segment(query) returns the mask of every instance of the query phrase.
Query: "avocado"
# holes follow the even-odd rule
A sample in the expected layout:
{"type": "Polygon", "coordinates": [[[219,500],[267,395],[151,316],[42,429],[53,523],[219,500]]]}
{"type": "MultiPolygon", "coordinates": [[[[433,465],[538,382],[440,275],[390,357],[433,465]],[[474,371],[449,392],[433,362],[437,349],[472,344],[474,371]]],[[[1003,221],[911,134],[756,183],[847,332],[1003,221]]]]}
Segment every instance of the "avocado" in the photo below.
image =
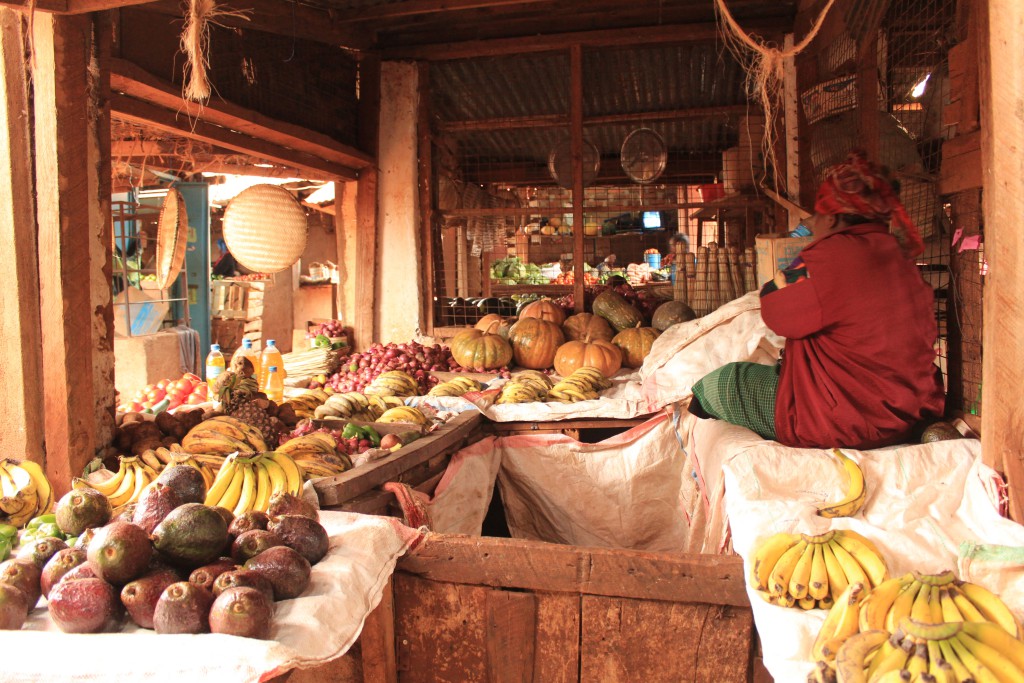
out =
{"type": "Polygon", "coordinates": [[[244,587],[233,587],[225,590],[216,598],[210,610],[209,621],[211,632],[251,638],[266,639],[270,633],[271,618],[273,613],[273,605],[262,592],[254,588],[244,587]]]}
{"type": "Polygon", "coordinates": [[[316,521],[319,521],[319,514],[317,509],[307,501],[299,497],[286,492],[281,492],[271,496],[267,512],[268,517],[272,519],[279,516],[289,514],[295,514],[305,516],[316,521]]]}
{"type": "Polygon", "coordinates": [[[96,530],[95,528],[89,528],[80,534],[72,547],[83,550],[87,550],[96,530]]]}
{"type": "Polygon", "coordinates": [[[235,570],[237,566],[232,558],[221,558],[214,562],[194,570],[189,577],[189,582],[199,585],[207,589],[212,591],[214,582],[220,575],[226,572],[235,570]]]}
{"type": "Polygon", "coordinates": [[[137,505],[137,502],[131,502],[116,509],[109,522],[120,521],[132,523],[137,505]]]}
{"type": "Polygon", "coordinates": [[[157,482],[143,491],[136,505],[133,517],[131,519],[132,523],[140,527],[149,535],[156,527],[171,511],[180,506],[182,502],[175,490],[157,481],[157,482]]]}
{"type": "Polygon", "coordinates": [[[142,575],[148,567],[152,553],[152,549],[147,532],[137,525],[124,522],[114,522],[98,529],[87,551],[88,561],[97,577],[117,586],[121,586],[142,575]]]}
{"type": "Polygon", "coordinates": [[[195,503],[187,503],[175,509],[154,529],[152,539],[154,548],[173,564],[191,568],[197,568],[218,558],[227,543],[227,523],[222,515],[214,508],[195,503]]]}
{"type": "Polygon", "coordinates": [[[238,569],[221,574],[214,582],[213,590],[214,596],[219,596],[223,591],[233,587],[250,587],[261,591],[272,604],[274,599],[273,586],[264,575],[255,571],[244,569],[238,569]]]}
{"type": "Polygon", "coordinates": [[[172,634],[185,633],[192,634],[209,632],[209,612],[214,600],[212,593],[203,587],[187,582],[176,582],[167,587],[158,599],[153,617],[153,625],[158,634],[172,634]]]}
{"type": "Polygon", "coordinates": [[[180,581],[177,575],[173,570],[158,570],[133,581],[124,586],[120,594],[121,601],[132,621],[142,628],[154,629],[154,613],[159,599],[167,587],[180,581]]]}
{"type": "Polygon", "coordinates": [[[165,468],[156,479],[157,483],[168,487],[174,491],[181,504],[188,503],[203,503],[206,496],[206,486],[202,474],[197,468],[188,465],[176,464],[165,468]]]}
{"type": "Polygon", "coordinates": [[[233,542],[231,550],[231,556],[237,563],[242,564],[271,547],[285,545],[284,541],[278,534],[265,530],[253,529],[242,534],[233,542]]]}
{"type": "Polygon", "coordinates": [[[280,600],[294,598],[300,595],[306,588],[310,581],[311,567],[308,561],[296,551],[286,546],[277,546],[268,549],[244,563],[245,568],[261,573],[273,586],[275,600],[280,600]]]}
{"type": "Polygon", "coordinates": [[[234,518],[233,512],[232,511],[220,506],[217,506],[213,508],[221,515],[224,520],[226,525],[230,526],[234,518]]]}
{"type": "Polygon", "coordinates": [[[312,565],[317,563],[327,554],[329,547],[329,537],[323,526],[318,522],[299,515],[283,515],[272,520],[268,526],[268,530],[280,536],[285,545],[295,550],[301,555],[312,565]]]}
{"type": "Polygon", "coordinates": [[[41,594],[40,582],[41,570],[32,560],[24,559],[13,559],[0,563],[0,582],[12,585],[24,592],[28,601],[31,610],[38,601],[41,594]]]}
{"type": "Polygon", "coordinates": [[[97,578],[87,559],[81,564],[69,569],[57,583],[62,583],[68,581],[97,578]]]}
{"type": "Polygon", "coordinates": [[[50,618],[64,633],[95,633],[110,629],[119,622],[121,607],[116,589],[110,584],[98,578],[86,578],[72,581],[64,580],[52,588],[48,601],[50,618]]]}
{"type": "Polygon", "coordinates": [[[111,519],[112,511],[109,501],[102,493],[90,488],[72,489],[59,500],[55,507],[56,522],[59,527],[66,535],[80,536],[85,529],[103,526],[111,519]]]}
{"type": "Polygon", "coordinates": [[[43,568],[50,559],[59,551],[67,548],[67,544],[61,539],[54,537],[39,538],[19,548],[16,558],[32,560],[39,568],[43,568]]]}
{"type": "Polygon", "coordinates": [[[238,516],[233,520],[229,526],[228,531],[233,540],[247,531],[256,530],[266,530],[269,522],[269,517],[265,512],[254,510],[238,516]]]}
{"type": "Polygon", "coordinates": [[[16,587],[6,583],[0,583],[0,630],[19,630],[27,618],[29,607],[28,600],[23,591],[16,587]]]}
{"type": "Polygon", "coordinates": [[[47,562],[42,571],[40,585],[43,596],[48,597],[53,586],[60,582],[69,571],[87,562],[87,551],[74,548],[70,548],[59,551],[47,562]]]}

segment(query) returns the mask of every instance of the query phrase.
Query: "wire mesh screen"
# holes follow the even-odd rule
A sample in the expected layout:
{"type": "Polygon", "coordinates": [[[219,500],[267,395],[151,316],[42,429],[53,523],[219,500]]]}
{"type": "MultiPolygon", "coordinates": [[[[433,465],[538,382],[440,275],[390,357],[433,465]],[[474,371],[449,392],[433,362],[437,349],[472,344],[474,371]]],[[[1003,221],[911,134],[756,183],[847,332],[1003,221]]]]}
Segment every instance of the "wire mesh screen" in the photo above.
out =
{"type": "Polygon", "coordinates": [[[571,89],[570,58],[566,52],[434,63],[430,71],[435,230],[441,234],[434,264],[434,326],[442,327],[470,325],[487,312],[514,316],[517,304],[538,296],[550,296],[572,309],[576,262],[581,259],[587,288],[608,282],[617,275],[653,297],[672,298],[676,243],[684,243],[691,253],[710,245],[741,252],[772,224],[757,184],[764,172],[759,150],[763,119],[747,104],[741,67],[713,43],[584,50],[582,64],[583,169],[582,225],[575,225],[569,93],[571,89]],[[575,231],[583,230],[583,253],[576,253],[575,231]]]}

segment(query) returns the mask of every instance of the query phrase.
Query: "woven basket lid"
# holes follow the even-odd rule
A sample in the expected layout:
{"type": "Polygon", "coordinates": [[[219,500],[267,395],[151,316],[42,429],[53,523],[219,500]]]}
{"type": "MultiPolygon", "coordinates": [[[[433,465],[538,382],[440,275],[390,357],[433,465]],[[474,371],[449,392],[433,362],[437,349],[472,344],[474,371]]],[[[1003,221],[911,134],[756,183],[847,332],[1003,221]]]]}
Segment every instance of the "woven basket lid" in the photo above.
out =
{"type": "Polygon", "coordinates": [[[307,222],[305,213],[300,204],[290,192],[278,185],[262,184],[253,186],[243,191],[230,201],[225,210],[223,222],[223,237],[230,252],[241,265],[254,272],[274,273],[288,268],[298,261],[305,249],[307,238],[307,222]]]}
{"type": "Polygon", "coordinates": [[[188,229],[186,205],[183,196],[174,188],[169,188],[158,218],[156,253],[156,273],[157,287],[162,290],[175,281],[183,265],[186,251],[188,229]]]}

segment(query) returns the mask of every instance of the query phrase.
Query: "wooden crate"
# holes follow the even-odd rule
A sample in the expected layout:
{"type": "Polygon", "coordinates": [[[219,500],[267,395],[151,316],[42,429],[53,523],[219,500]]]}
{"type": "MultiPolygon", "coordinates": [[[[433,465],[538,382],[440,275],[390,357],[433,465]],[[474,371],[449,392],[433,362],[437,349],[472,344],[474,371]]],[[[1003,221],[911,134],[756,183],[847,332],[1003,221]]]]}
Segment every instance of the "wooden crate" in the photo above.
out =
{"type": "Polygon", "coordinates": [[[360,639],[363,681],[403,682],[536,681],[543,683],[613,681],[740,683],[755,680],[754,631],[752,614],[744,586],[742,560],[735,556],[712,556],[569,547],[531,541],[429,534],[416,552],[401,559],[380,606],[369,616],[360,639]]]}

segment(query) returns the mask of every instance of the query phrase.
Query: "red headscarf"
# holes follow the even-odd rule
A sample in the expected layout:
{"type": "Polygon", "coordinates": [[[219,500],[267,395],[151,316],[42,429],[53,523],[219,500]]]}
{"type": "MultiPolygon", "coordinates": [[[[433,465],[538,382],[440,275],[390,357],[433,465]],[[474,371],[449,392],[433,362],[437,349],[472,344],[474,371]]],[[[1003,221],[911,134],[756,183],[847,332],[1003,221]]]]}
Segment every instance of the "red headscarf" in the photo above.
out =
{"type": "Polygon", "coordinates": [[[860,150],[854,150],[848,157],[846,162],[830,167],[818,191],[814,207],[816,212],[823,215],[852,214],[885,223],[891,222],[894,234],[909,257],[914,257],[924,252],[924,244],[919,232],[904,207],[895,194],[890,183],[860,150]]]}

